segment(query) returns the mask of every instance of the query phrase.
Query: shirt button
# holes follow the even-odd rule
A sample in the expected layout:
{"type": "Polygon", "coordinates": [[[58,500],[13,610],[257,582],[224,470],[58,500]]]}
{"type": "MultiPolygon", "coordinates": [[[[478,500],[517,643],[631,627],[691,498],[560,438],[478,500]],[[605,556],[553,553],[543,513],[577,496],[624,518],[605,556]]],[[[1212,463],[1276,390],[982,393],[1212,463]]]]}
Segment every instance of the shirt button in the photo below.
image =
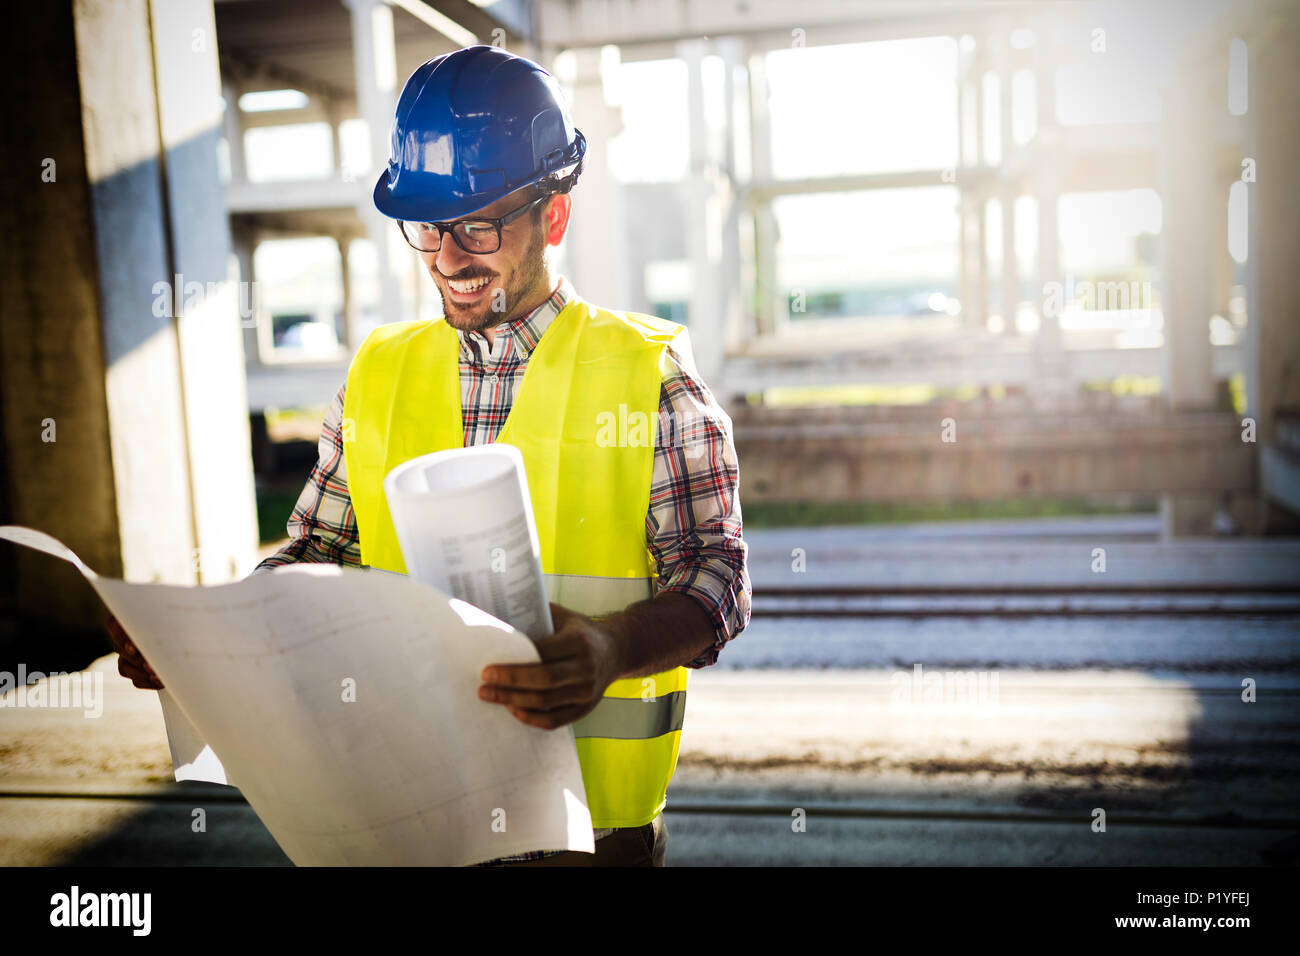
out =
{"type": "Polygon", "coordinates": [[[498,383],[499,379],[496,374],[489,374],[485,379],[486,384],[494,385],[498,383]]]}

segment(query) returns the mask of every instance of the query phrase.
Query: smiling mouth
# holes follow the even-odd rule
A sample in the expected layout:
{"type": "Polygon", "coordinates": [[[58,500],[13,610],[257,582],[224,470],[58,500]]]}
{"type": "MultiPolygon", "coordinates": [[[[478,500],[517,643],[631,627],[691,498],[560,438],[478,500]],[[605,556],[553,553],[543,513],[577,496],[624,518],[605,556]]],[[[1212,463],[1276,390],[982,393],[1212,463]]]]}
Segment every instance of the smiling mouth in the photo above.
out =
{"type": "Polygon", "coordinates": [[[490,277],[479,278],[466,280],[447,280],[448,287],[454,292],[462,296],[471,296],[479,292],[487,286],[490,281],[490,277]]]}

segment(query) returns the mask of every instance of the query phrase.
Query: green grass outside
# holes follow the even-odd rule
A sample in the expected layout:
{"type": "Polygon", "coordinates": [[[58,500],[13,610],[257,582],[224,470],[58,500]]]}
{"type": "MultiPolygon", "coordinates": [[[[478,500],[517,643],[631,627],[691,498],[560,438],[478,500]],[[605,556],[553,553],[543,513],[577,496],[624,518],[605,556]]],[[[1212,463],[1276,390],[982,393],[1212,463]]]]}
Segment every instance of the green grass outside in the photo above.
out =
{"type": "Polygon", "coordinates": [[[259,528],[259,543],[263,545],[286,538],[286,525],[301,489],[294,490],[275,488],[259,488],[256,493],[257,513],[259,528]]]}

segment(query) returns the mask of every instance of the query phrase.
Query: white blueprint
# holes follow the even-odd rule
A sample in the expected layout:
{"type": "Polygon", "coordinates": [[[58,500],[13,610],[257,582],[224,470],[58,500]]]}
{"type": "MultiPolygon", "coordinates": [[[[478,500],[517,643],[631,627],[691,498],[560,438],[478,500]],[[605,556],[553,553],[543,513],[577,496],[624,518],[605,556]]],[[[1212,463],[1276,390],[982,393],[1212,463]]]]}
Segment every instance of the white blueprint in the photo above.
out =
{"type": "Polygon", "coordinates": [[[484,610],[537,640],[550,635],[553,628],[540,557],[540,548],[522,454],[512,444],[493,443],[426,454],[399,465],[386,476],[383,488],[409,575],[484,610]]]}
{"type": "Polygon", "coordinates": [[[539,848],[594,851],[593,833],[571,727],[548,732],[525,726],[501,706],[477,699],[481,668],[490,663],[538,660],[530,638],[483,611],[406,576],[320,564],[294,564],[226,585],[202,587],[131,583],[99,577],[58,541],[33,529],[0,526],[0,537],[67,559],[80,568],[166,686],[164,706],[179,779],[225,779],[237,786],[287,855],[298,865],[462,865],[539,848]]]}

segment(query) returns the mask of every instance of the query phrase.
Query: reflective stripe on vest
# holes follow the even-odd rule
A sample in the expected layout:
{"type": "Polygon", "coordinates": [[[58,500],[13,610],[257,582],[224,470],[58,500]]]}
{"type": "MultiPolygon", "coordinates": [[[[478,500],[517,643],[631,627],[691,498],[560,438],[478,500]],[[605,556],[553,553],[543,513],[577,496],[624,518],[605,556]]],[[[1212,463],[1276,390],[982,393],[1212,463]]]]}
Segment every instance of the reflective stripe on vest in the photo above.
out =
{"type": "MultiPolygon", "coordinates": [[[[645,535],[664,356],[669,341],[680,351],[690,350],[684,327],[649,316],[605,311],[574,297],[554,319],[534,349],[498,441],[518,446],[524,459],[549,600],[593,617],[611,614],[652,595],[655,574],[645,535]]],[[[459,341],[454,329],[442,320],[394,323],[376,328],[358,350],[348,374],[343,421],[347,482],[358,527],[363,564],[406,572],[382,490],[382,479],[397,465],[423,454],[464,445],[458,366],[459,341]]],[[[613,681],[597,708],[572,726],[594,827],[643,826],[662,810],[678,754],[689,669],[677,667],[650,676],[613,681]]]]}

